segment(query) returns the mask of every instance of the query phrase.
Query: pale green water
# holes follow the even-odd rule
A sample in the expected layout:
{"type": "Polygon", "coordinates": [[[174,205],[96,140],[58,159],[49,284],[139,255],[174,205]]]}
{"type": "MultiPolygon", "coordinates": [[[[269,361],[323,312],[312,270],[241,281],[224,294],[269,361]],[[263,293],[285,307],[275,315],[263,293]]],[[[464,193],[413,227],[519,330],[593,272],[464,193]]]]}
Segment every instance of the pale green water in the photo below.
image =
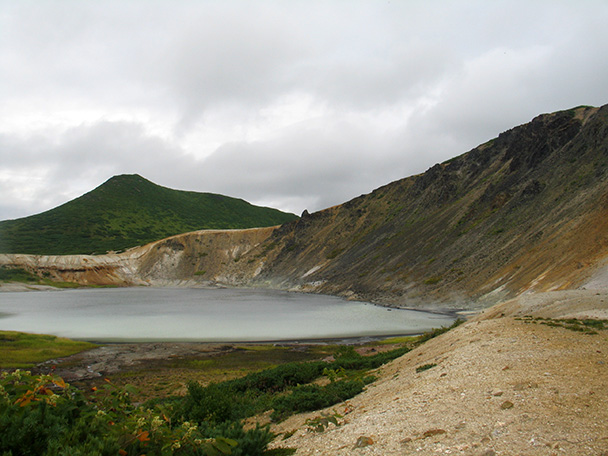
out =
{"type": "Polygon", "coordinates": [[[337,297],[263,290],[162,288],[123,288],[119,289],[82,289],[78,290],[0,293],[0,329],[49,334],[80,339],[102,341],[135,340],[160,341],[166,340],[217,341],[262,341],[343,338],[421,333],[432,328],[450,325],[454,318],[443,315],[407,310],[388,309],[367,303],[346,301],[337,297]]]}

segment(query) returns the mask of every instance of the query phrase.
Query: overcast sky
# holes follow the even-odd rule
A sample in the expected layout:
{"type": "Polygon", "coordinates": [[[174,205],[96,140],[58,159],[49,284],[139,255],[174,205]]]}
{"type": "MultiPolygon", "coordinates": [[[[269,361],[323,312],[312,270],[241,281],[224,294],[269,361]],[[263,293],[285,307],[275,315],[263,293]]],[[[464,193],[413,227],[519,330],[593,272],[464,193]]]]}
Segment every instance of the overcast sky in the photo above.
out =
{"type": "Polygon", "coordinates": [[[357,1],[145,0],[0,0],[0,220],[35,214],[80,196],[117,174],[137,173],[165,187],[219,193],[297,213],[319,210],[346,201],[392,181],[425,171],[432,165],[462,153],[539,114],[584,105],[608,104],[608,2],[604,0],[357,1]]]}

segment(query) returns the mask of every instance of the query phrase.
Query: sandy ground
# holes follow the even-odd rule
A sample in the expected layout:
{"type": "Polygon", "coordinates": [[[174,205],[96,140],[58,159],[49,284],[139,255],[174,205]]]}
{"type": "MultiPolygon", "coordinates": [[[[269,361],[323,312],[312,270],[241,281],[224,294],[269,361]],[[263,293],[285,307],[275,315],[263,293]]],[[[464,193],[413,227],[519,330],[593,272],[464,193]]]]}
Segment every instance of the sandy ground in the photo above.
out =
{"type": "Polygon", "coordinates": [[[321,412],[295,416],[275,427],[275,432],[295,433],[285,440],[278,439],[274,445],[298,448],[296,455],[426,455],[449,454],[489,456],[500,455],[608,455],[608,330],[595,335],[523,321],[516,318],[529,315],[554,318],[587,316],[608,319],[608,293],[585,290],[529,295],[491,308],[454,330],[430,341],[380,370],[378,381],[368,387],[367,391],[347,402],[323,411],[328,414],[340,413],[339,426],[330,425],[322,432],[311,432],[305,420],[321,416],[321,412]],[[417,373],[416,368],[426,364],[437,364],[430,369],[417,373]]]}

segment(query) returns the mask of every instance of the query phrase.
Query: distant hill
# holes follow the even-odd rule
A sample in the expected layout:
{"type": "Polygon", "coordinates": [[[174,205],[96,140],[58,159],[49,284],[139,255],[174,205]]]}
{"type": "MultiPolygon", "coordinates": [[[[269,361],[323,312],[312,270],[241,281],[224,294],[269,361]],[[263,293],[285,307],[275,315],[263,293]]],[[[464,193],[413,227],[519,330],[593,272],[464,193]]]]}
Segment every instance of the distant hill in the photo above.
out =
{"type": "Polygon", "coordinates": [[[50,255],[96,253],[119,250],[143,244],[177,234],[204,229],[236,229],[272,226],[297,219],[296,215],[282,212],[275,209],[255,206],[243,200],[215,194],[174,190],[157,185],[138,175],[120,175],[111,178],[102,185],[80,197],[43,213],[19,219],[0,222],[0,253],[22,253],[50,255]]]}

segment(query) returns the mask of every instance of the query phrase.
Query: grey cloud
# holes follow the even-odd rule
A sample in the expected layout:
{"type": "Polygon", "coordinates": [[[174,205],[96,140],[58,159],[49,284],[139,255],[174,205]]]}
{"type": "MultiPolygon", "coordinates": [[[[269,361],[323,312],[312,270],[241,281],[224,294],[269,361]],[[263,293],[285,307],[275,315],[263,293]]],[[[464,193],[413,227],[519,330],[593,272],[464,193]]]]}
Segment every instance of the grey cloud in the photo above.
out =
{"type": "Polygon", "coordinates": [[[344,201],[396,179],[423,171],[434,164],[464,152],[535,115],[580,104],[605,104],[608,100],[608,31],[608,4],[604,2],[507,1],[379,2],[358,1],[154,2],[144,1],[12,2],[0,0],[0,165],[0,219],[46,209],[88,191],[115,173],[138,173],[162,185],[190,190],[218,192],[297,212],[320,209],[344,201]],[[310,107],[296,105],[293,123],[279,105],[288,97],[310,100],[310,107]],[[268,109],[281,121],[267,119],[268,109]]]}
{"type": "Polygon", "coordinates": [[[305,195],[310,201],[305,207],[313,211],[340,203],[385,183],[387,179],[399,177],[399,156],[389,147],[390,141],[377,131],[373,131],[369,126],[334,118],[324,118],[281,131],[280,135],[272,140],[249,143],[237,143],[224,146],[202,163],[201,171],[205,182],[221,191],[247,195],[255,201],[269,200],[280,202],[284,208],[286,202],[296,200],[305,195]]]}
{"type": "Polygon", "coordinates": [[[190,122],[205,112],[224,105],[237,105],[244,109],[258,109],[294,87],[290,72],[295,62],[307,55],[306,40],[290,24],[296,18],[285,15],[280,7],[270,7],[264,2],[258,3],[217,4],[199,11],[187,20],[186,24],[164,48],[162,60],[166,63],[159,73],[162,83],[167,85],[175,96],[182,110],[183,121],[190,122]]]}
{"type": "Polygon", "coordinates": [[[0,218],[28,215],[57,205],[83,194],[115,174],[138,173],[161,182],[173,173],[178,175],[191,168],[194,160],[177,147],[159,138],[147,134],[142,126],[136,123],[103,121],[94,124],[75,127],[64,132],[57,138],[40,138],[36,141],[3,135],[0,139],[0,159],[4,168],[12,170],[5,174],[0,171],[0,183],[12,189],[14,193],[0,192],[0,206],[11,207],[11,196],[18,194],[26,195],[28,213],[21,213],[11,210],[0,218]]]}

